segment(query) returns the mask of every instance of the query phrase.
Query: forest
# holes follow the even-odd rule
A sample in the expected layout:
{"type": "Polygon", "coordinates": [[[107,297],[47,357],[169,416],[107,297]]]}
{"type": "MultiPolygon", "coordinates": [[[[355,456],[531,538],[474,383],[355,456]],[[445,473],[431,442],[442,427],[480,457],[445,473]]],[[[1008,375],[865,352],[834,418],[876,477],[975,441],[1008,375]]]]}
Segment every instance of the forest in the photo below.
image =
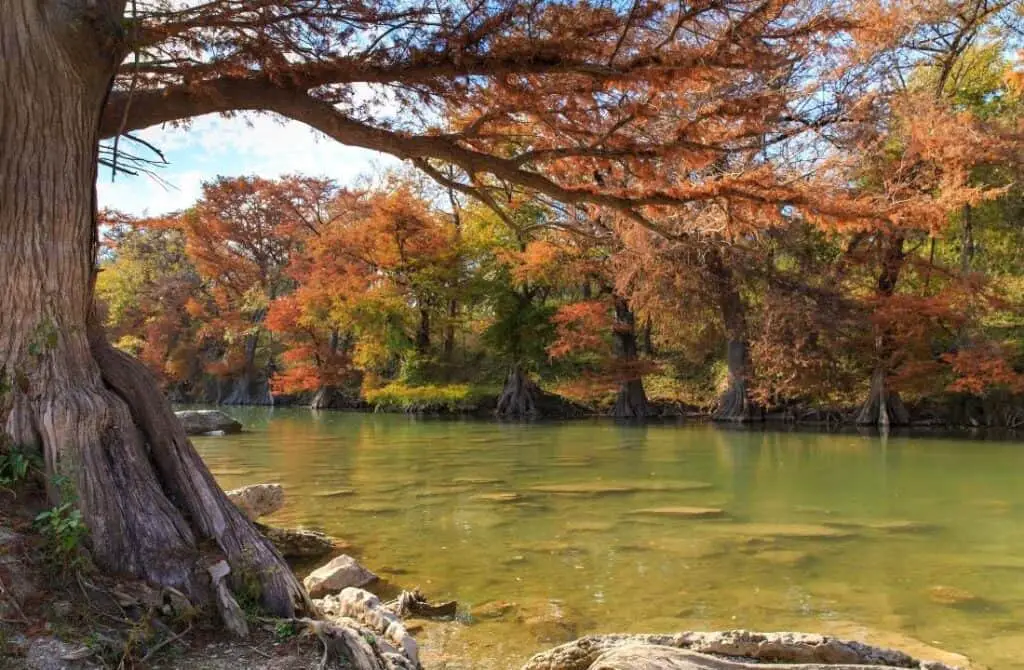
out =
{"type": "MultiPolygon", "coordinates": [[[[518,188],[472,194],[435,171],[391,170],[343,187],[328,176],[224,177],[205,183],[201,199],[188,210],[145,220],[105,211],[97,293],[112,343],[146,363],[174,402],[263,405],[299,402],[317,408],[494,413],[505,418],[606,414],[621,418],[706,414],[723,421],[778,420],[897,425],[914,423],[1024,426],[1024,253],[1024,197],[1019,134],[1024,102],[1015,56],[988,26],[948,50],[914,63],[905,74],[906,107],[893,106],[874,144],[839,143],[854,197],[900,209],[901,224],[850,208],[821,226],[817,214],[785,201],[740,209],[713,197],[644,226],[564,205],[518,188]]],[[[753,180],[775,156],[764,133],[739,173],[753,180]]],[[[597,185],[607,179],[600,167],[583,166],[597,185]]],[[[731,169],[711,163],[708,175],[731,169]]]]}

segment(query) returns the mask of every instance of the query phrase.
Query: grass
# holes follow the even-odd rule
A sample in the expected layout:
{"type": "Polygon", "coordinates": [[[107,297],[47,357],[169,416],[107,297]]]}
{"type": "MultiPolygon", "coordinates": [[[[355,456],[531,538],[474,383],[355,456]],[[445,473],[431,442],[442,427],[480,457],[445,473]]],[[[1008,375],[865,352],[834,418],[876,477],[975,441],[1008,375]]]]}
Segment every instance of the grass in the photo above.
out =
{"type": "Polygon", "coordinates": [[[381,388],[365,390],[364,394],[366,401],[378,411],[396,411],[421,413],[464,413],[476,411],[493,402],[500,392],[494,388],[463,384],[410,386],[396,381],[381,388]]]}

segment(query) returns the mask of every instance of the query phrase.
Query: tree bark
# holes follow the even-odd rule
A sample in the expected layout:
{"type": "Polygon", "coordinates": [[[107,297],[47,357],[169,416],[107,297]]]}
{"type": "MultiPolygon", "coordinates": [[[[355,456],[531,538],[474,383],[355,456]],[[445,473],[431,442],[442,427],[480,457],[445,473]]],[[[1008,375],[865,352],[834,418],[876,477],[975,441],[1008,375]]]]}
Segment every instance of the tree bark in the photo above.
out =
{"type": "Polygon", "coordinates": [[[732,272],[724,263],[720,253],[715,249],[707,254],[706,266],[712,278],[715,293],[725,328],[726,338],[727,387],[720,397],[711,418],[718,421],[746,422],[763,419],[763,410],[750,399],[748,385],[751,372],[751,364],[747,337],[746,308],[732,272]]]}
{"type": "Polygon", "coordinates": [[[7,433],[18,443],[40,445],[51,483],[59,474],[67,485],[51,485],[50,497],[76,503],[89,529],[92,555],[100,566],[184,591],[198,603],[209,602],[211,591],[198,548],[207,541],[234,566],[235,578],[257,579],[266,609],[282,616],[311,610],[311,603],[281,557],[224,496],[188,440],[153,378],[142,364],[111,348],[91,314],[97,242],[94,193],[100,114],[120,57],[122,4],[111,0],[8,0],[0,30],[0,150],[0,274],[0,369],[5,387],[0,404],[7,433]]]}
{"type": "Polygon", "coordinates": [[[443,360],[447,363],[451,363],[454,357],[455,341],[455,326],[458,315],[458,300],[453,298],[449,300],[448,307],[447,320],[445,324],[443,348],[443,360]]]}
{"type": "MultiPolygon", "coordinates": [[[[627,374],[633,374],[632,367],[638,359],[638,351],[635,322],[635,316],[625,298],[614,295],[615,321],[614,330],[616,355],[627,374]]],[[[651,414],[641,378],[632,376],[620,382],[617,398],[612,414],[616,418],[645,418],[651,414]]]]}
{"type": "Polygon", "coordinates": [[[431,341],[430,334],[430,311],[426,308],[419,308],[419,323],[415,340],[415,347],[417,354],[424,355],[428,355],[431,341]]]}
{"type": "MultiPolygon", "coordinates": [[[[890,371],[893,348],[891,335],[883,325],[875,335],[875,366],[872,372],[871,383],[868,397],[859,410],[856,421],[857,425],[877,425],[883,427],[909,424],[910,419],[909,414],[898,393],[889,387],[887,381],[890,371]]],[[[882,265],[877,282],[877,294],[885,299],[891,297],[895,292],[905,258],[904,251],[904,238],[897,236],[891,239],[883,240],[883,250],[882,265]]]]}
{"type": "Polygon", "coordinates": [[[961,271],[964,275],[971,271],[972,264],[975,248],[973,218],[973,211],[970,204],[965,204],[962,208],[962,224],[961,271]]]}
{"type": "Polygon", "coordinates": [[[540,389],[529,377],[519,364],[513,364],[510,368],[501,394],[499,397],[495,413],[500,418],[514,419],[535,418],[539,416],[538,401],[540,389]]]}

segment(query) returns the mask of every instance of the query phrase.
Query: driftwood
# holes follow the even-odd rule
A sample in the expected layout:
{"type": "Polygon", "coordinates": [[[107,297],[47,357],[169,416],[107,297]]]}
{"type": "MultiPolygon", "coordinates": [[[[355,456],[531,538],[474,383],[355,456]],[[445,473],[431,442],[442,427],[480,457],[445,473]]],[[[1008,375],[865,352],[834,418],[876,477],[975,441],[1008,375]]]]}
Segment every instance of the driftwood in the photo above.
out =
{"type": "Polygon", "coordinates": [[[404,591],[394,600],[390,601],[383,606],[400,617],[412,616],[426,618],[454,618],[457,611],[457,601],[450,601],[434,605],[428,602],[418,588],[411,591],[404,591]]]}

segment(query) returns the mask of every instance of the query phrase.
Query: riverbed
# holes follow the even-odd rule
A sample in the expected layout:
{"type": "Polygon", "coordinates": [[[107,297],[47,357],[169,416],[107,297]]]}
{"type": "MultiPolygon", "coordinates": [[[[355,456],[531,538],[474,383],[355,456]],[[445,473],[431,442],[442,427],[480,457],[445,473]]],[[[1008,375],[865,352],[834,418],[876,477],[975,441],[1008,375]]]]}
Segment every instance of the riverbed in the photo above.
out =
{"type": "Polygon", "coordinates": [[[465,614],[463,624],[430,628],[422,641],[430,657],[447,659],[441,667],[508,670],[564,638],[594,632],[660,632],[741,628],[832,633],[926,653],[929,646],[962,654],[985,666],[1024,669],[1024,443],[1005,440],[732,430],[701,424],[622,425],[602,420],[517,424],[287,409],[229,408],[247,428],[241,435],[195,438],[199,450],[224,488],[265,481],[279,481],[287,491],[287,506],[269,520],[273,525],[314,527],[344,540],[366,566],[400,587],[418,586],[433,600],[456,599],[465,614]]]}

